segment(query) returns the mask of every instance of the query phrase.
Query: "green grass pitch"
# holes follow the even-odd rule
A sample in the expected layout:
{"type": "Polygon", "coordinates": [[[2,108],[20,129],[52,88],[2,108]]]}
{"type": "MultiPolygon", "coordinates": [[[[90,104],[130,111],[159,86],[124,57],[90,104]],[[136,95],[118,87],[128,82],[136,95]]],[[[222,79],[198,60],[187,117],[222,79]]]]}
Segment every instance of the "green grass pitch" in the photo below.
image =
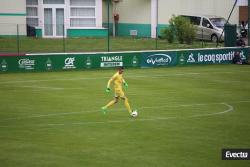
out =
{"type": "Polygon", "coordinates": [[[165,166],[174,167],[249,167],[249,161],[221,161],[221,148],[250,148],[250,66],[230,65],[207,65],[205,66],[197,66],[145,69],[125,69],[124,77],[129,85],[126,93],[132,107],[138,110],[139,116],[134,119],[129,117],[122,101],[110,109],[105,116],[99,109],[113,98],[113,94],[105,93],[106,83],[115,71],[109,70],[76,71],[64,72],[30,73],[0,74],[0,166],[5,167],[161,167],[165,166]]]}

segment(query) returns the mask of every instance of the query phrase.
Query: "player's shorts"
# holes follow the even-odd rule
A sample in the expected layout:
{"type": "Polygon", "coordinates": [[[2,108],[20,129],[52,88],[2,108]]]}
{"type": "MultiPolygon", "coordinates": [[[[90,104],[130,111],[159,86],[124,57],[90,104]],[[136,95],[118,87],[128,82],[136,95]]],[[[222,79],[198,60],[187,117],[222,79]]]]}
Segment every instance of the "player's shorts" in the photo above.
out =
{"type": "Polygon", "coordinates": [[[117,98],[121,97],[119,98],[125,98],[125,94],[124,94],[123,90],[117,89],[115,91],[115,97],[117,98]]]}

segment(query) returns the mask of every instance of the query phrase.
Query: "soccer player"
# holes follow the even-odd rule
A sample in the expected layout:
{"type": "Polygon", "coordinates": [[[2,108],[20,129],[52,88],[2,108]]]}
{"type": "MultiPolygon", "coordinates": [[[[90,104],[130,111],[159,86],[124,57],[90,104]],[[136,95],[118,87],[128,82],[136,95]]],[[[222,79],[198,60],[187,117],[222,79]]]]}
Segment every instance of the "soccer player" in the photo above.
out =
{"type": "Polygon", "coordinates": [[[114,90],[115,96],[113,100],[112,100],[106,105],[102,107],[102,111],[103,111],[105,115],[107,108],[108,108],[113,105],[117,103],[119,100],[120,99],[124,100],[124,104],[130,115],[131,115],[132,111],[132,110],[128,101],[128,99],[125,95],[122,86],[123,84],[126,87],[128,87],[128,85],[125,81],[123,77],[124,68],[123,67],[119,67],[117,72],[110,78],[107,84],[106,92],[109,93],[111,91],[110,87],[112,82],[114,85],[114,90]]]}

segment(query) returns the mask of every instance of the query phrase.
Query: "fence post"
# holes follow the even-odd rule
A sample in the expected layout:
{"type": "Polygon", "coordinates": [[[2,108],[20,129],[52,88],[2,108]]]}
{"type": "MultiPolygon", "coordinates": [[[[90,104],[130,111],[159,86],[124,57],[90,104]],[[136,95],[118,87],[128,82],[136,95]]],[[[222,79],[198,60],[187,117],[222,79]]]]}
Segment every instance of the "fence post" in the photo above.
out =
{"type": "Polygon", "coordinates": [[[204,46],[204,40],[203,37],[204,39],[203,32],[203,28],[202,30],[202,49],[204,46]]]}
{"type": "Polygon", "coordinates": [[[247,29],[248,33],[248,46],[250,46],[250,0],[248,0],[248,31],[247,29]]]}
{"type": "Polygon", "coordinates": [[[109,34],[110,24],[109,26],[110,22],[110,15],[109,17],[110,13],[109,15],[110,9],[110,0],[107,0],[108,5],[107,3],[107,8],[108,22],[108,34],[107,32],[108,38],[108,52],[110,52],[110,39],[109,34]]]}
{"type": "Polygon", "coordinates": [[[65,54],[66,50],[65,37],[65,31],[64,33],[65,29],[65,24],[63,24],[63,51],[65,54]]]}
{"type": "Polygon", "coordinates": [[[157,51],[158,47],[158,16],[159,18],[158,9],[159,11],[158,6],[159,8],[158,4],[158,0],[156,0],[156,11],[157,9],[156,14],[156,35],[155,48],[157,51]]]}
{"type": "Polygon", "coordinates": [[[156,25],[156,33],[155,46],[155,50],[159,49],[158,48],[158,27],[156,25]]]}
{"type": "Polygon", "coordinates": [[[19,25],[17,23],[17,53],[19,57],[20,48],[19,47],[19,25]]]}

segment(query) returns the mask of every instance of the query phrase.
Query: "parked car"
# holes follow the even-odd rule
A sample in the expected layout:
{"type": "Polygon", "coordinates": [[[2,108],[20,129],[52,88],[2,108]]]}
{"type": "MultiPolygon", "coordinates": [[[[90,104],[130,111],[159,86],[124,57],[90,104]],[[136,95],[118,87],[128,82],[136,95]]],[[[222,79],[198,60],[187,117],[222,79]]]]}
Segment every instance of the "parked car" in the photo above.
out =
{"type": "Polygon", "coordinates": [[[198,39],[209,40],[213,42],[217,42],[220,38],[220,41],[224,41],[224,33],[223,29],[225,24],[226,24],[226,19],[222,17],[205,15],[180,15],[190,20],[190,22],[196,26],[197,28],[196,38],[198,39]]]}

